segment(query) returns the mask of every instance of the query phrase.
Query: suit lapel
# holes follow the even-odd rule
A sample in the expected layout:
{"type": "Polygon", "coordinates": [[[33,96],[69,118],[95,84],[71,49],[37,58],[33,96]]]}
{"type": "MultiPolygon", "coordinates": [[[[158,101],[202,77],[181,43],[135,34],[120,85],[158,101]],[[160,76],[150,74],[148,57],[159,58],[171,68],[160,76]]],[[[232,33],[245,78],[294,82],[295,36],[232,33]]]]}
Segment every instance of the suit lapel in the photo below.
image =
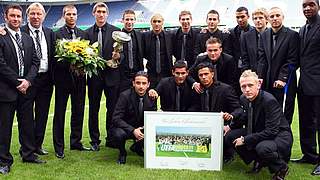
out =
{"type": "Polygon", "coordinates": [[[263,40],[265,50],[266,52],[266,56],[269,63],[267,64],[270,64],[272,54],[271,53],[271,49],[272,45],[271,43],[271,39],[267,39],[271,37],[272,37],[272,31],[273,30],[269,29],[264,33],[266,33],[264,37],[265,37],[264,42],[263,40]]]}
{"type": "Polygon", "coordinates": [[[135,115],[135,117],[139,117],[139,111],[137,105],[137,101],[136,97],[137,99],[136,95],[137,97],[136,93],[135,93],[133,88],[131,88],[131,92],[130,101],[132,102],[130,102],[132,105],[134,109],[135,115]]]}
{"type": "Polygon", "coordinates": [[[7,29],[5,29],[6,31],[6,35],[4,37],[10,48],[12,54],[14,55],[15,60],[14,64],[15,62],[18,68],[18,59],[16,49],[11,38],[10,33],[7,29]]]}
{"type": "Polygon", "coordinates": [[[284,26],[283,29],[279,34],[276,41],[277,41],[276,46],[274,50],[272,56],[272,60],[279,49],[280,49],[281,45],[286,37],[287,33],[287,30],[284,26]]]}
{"type": "MultiPolygon", "coordinates": [[[[174,93],[169,93],[170,97],[170,99],[173,101],[170,101],[175,103],[176,101],[175,102],[176,94],[176,84],[173,77],[170,77],[169,81],[172,81],[168,84],[171,84],[171,86],[169,86],[169,90],[166,92],[172,92],[174,93]]],[[[175,107],[175,104],[172,106],[175,107]]]]}

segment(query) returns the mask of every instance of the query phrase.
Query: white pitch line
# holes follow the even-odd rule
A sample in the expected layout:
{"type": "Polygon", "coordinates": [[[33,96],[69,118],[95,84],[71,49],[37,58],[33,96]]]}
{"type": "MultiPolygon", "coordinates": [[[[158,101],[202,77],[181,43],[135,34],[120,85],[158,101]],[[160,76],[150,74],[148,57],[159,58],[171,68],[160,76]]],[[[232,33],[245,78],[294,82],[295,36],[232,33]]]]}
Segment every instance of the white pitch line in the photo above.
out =
{"type": "MultiPolygon", "coordinates": [[[[48,118],[51,117],[55,116],[54,115],[54,113],[50,113],[48,116],[48,118]]],[[[66,115],[68,113],[71,113],[71,109],[67,109],[66,111],[66,115]]],[[[18,122],[14,122],[13,125],[13,126],[17,126],[18,124],[18,122]]],[[[101,101],[100,105],[103,104],[105,104],[105,101],[101,101]]],[[[89,108],[89,105],[85,105],[85,109],[89,108]]]]}
{"type": "Polygon", "coordinates": [[[184,152],[183,152],[186,157],[189,158],[187,154],[184,152]]]}

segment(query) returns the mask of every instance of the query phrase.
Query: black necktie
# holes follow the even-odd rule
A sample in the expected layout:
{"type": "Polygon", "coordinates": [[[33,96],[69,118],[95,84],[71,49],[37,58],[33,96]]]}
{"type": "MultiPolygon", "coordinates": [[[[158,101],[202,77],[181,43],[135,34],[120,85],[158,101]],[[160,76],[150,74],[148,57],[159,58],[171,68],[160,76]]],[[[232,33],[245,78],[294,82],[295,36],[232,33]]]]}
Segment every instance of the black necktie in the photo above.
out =
{"type": "Polygon", "coordinates": [[[99,54],[102,55],[102,43],[103,39],[102,32],[102,28],[99,27],[98,30],[98,37],[97,37],[99,45],[99,51],[100,49],[99,54]]]}
{"type": "Polygon", "coordinates": [[[181,94],[181,90],[179,86],[176,86],[176,100],[175,98],[176,102],[176,111],[178,111],[179,113],[181,106],[180,107],[181,94]]]}
{"type": "Polygon", "coordinates": [[[204,110],[205,112],[209,112],[210,108],[209,101],[210,96],[209,98],[209,91],[207,88],[204,92],[204,110]]]}
{"type": "Polygon", "coordinates": [[[273,40],[272,38],[273,42],[273,47],[272,48],[274,53],[277,41],[277,35],[273,34],[275,35],[272,35],[273,40]]]}
{"type": "Polygon", "coordinates": [[[160,42],[159,35],[156,35],[156,70],[157,74],[160,74],[161,70],[160,54],[160,42]]]}
{"type": "Polygon", "coordinates": [[[19,71],[19,76],[21,76],[22,77],[24,73],[24,66],[23,55],[23,51],[22,53],[23,46],[19,33],[17,33],[15,34],[16,40],[16,42],[18,46],[18,55],[19,71]]]}
{"type": "Polygon", "coordinates": [[[304,34],[304,43],[305,43],[308,37],[308,34],[311,28],[310,24],[306,24],[304,34]]]}
{"type": "Polygon", "coordinates": [[[131,35],[131,33],[128,33],[128,34],[131,38],[131,39],[128,43],[128,61],[130,71],[132,68],[133,70],[133,49],[132,51],[133,47],[133,43],[131,35]]]}
{"type": "Polygon", "coordinates": [[[248,113],[248,121],[247,134],[251,134],[252,132],[253,117],[253,111],[252,102],[249,102],[248,113]]]}
{"type": "Polygon", "coordinates": [[[214,79],[216,83],[218,79],[217,69],[217,65],[215,64],[213,69],[214,71],[214,79]]]}
{"type": "Polygon", "coordinates": [[[183,34],[183,37],[181,51],[181,60],[185,60],[186,47],[187,35],[188,34],[183,34]]]}
{"type": "Polygon", "coordinates": [[[74,29],[70,29],[71,37],[71,39],[76,39],[76,37],[74,29]]]}
{"type": "Polygon", "coordinates": [[[143,97],[140,97],[139,100],[139,104],[138,108],[139,112],[139,117],[141,121],[143,118],[143,97]]]}
{"type": "Polygon", "coordinates": [[[42,54],[40,40],[40,36],[39,35],[40,31],[39,30],[35,30],[35,34],[36,34],[35,38],[36,42],[36,53],[39,59],[42,59],[42,54]]]}

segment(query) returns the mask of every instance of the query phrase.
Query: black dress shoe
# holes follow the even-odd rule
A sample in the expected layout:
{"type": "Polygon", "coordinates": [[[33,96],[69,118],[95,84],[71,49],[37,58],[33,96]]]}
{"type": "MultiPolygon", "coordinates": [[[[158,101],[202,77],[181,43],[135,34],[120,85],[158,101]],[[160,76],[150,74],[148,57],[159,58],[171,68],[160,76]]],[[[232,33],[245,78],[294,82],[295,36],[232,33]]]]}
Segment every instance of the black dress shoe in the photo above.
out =
{"type": "Polygon", "coordinates": [[[117,162],[119,165],[125,164],[126,162],[126,155],[124,154],[119,154],[119,156],[117,162]]]}
{"type": "Polygon", "coordinates": [[[315,168],[311,174],[312,175],[319,176],[320,174],[320,164],[318,164],[315,168]]]}
{"type": "Polygon", "coordinates": [[[253,166],[251,170],[246,172],[246,173],[251,174],[256,174],[260,172],[263,167],[264,166],[260,165],[262,164],[257,161],[254,161],[253,166]]]}
{"type": "Polygon", "coordinates": [[[234,162],[234,156],[229,156],[231,157],[227,156],[229,157],[223,157],[223,163],[226,164],[230,164],[233,160],[234,162]]]}
{"type": "Polygon", "coordinates": [[[58,158],[63,159],[65,156],[63,152],[56,152],[55,156],[58,158]]]}
{"type": "Polygon", "coordinates": [[[10,171],[10,166],[6,165],[2,166],[0,166],[0,174],[4,174],[4,175],[9,173],[10,171]]]}
{"type": "Polygon", "coordinates": [[[100,149],[99,145],[97,144],[93,144],[91,147],[91,151],[99,151],[100,149]]]}
{"type": "Polygon", "coordinates": [[[296,163],[302,163],[313,164],[317,164],[317,161],[315,160],[310,160],[310,159],[305,157],[304,155],[301,159],[291,159],[291,162],[296,163]]]}
{"type": "Polygon", "coordinates": [[[82,146],[78,147],[72,147],[69,149],[73,150],[84,151],[91,151],[91,148],[86,147],[82,146]]]}
{"type": "Polygon", "coordinates": [[[282,168],[277,172],[276,172],[272,178],[272,180],[284,180],[285,178],[285,176],[287,176],[289,172],[289,168],[286,164],[286,166],[282,168]]]}
{"type": "Polygon", "coordinates": [[[38,155],[48,155],[48,152],[45,150],[41,148],[39,149],[38,149],[34,152],[38,155]]]}
{"type": "Polygon", "coordinates": [[[31,160],[27,160],[23,159],[23,162],[28,163],[41,164],[46,163],[47,162],[38,158],[35,159],[31,160]]]}
{"type": "Polygon", "coordinates": [[[144,152],[142,148],[139,144],[135,143],[131,145],[130,148],[131,151],[136,153],[138,155],[142,157],[144,156],[144,152]]]}

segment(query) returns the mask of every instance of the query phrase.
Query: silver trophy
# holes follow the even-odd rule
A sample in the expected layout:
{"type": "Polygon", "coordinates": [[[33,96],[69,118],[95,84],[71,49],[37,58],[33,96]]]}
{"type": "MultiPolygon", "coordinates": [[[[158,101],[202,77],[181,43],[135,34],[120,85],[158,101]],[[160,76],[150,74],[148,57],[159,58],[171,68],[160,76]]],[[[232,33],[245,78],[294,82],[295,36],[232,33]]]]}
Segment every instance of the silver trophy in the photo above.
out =
{"type": "MultiPolygon", "coordinates": [[[[113,45],[114,51],[115,52],[122,52],[123,50],[123,43],[128,42],[131,40],[131,36],[124,32],[119,31],[115,31],[112,33],[112,37],[115,41],[113,45]]],[[[118,60],[111,59],[106,61],[107,65],[108,66],[112,68],[117,68],[120,63],[118,60]]]]}

